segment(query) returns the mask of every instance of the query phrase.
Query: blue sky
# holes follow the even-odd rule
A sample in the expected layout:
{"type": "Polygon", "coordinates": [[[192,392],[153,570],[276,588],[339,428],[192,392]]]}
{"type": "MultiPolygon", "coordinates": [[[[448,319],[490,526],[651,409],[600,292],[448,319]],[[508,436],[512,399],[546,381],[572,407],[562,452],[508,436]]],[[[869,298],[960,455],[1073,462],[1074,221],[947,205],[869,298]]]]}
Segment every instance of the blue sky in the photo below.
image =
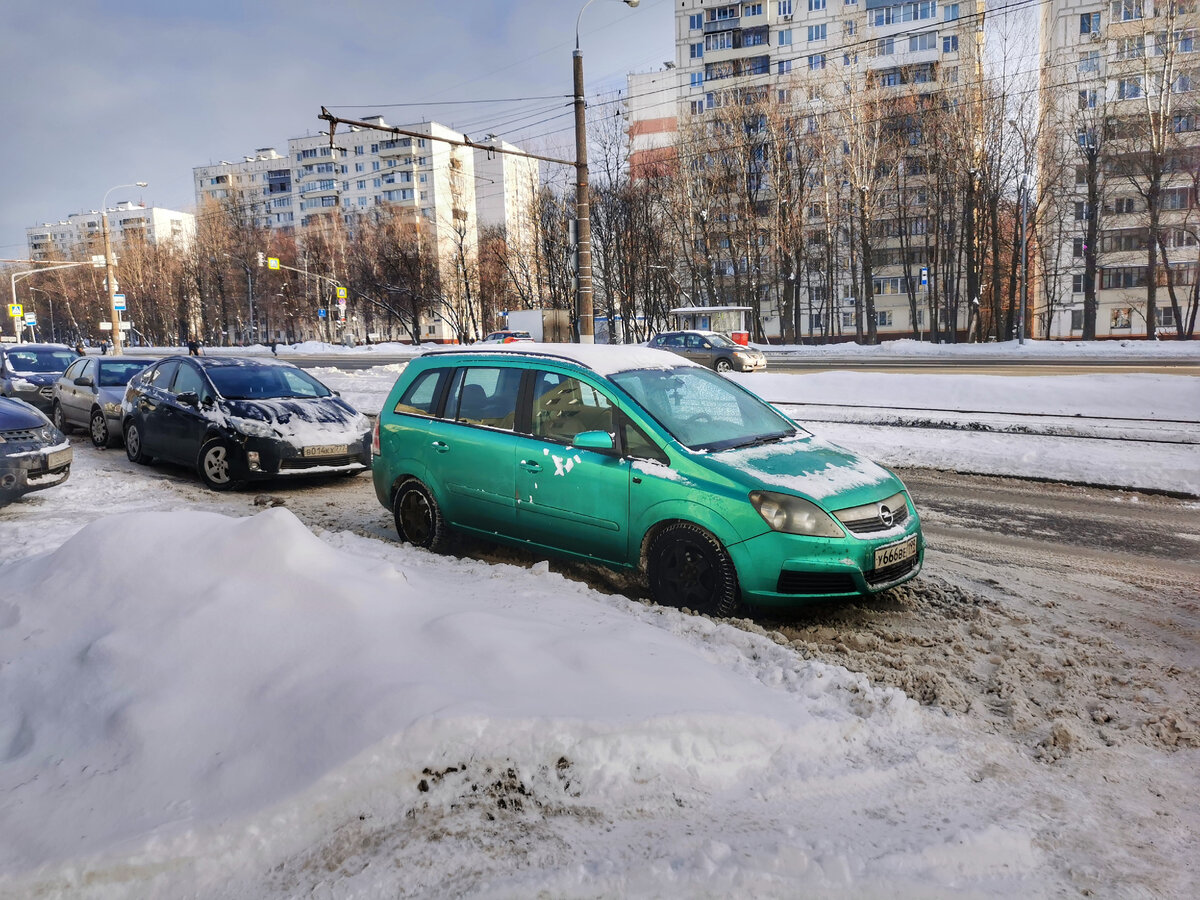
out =
{"type": "MultiPolygon", "coordinates": [[[[322,104],[351,119],[377,113],[396,125],[432,119],[479,137],[491,131],[569,158],[573,153],[570,130],[571,55],[581,0],[461,0],[457,3],[407,0],[274,0],[191,3],[127,0],[7,0],[0,29],[0,120],[6,124],[6,165],[0,167],[0,259],[26,256],[25,227],[96,207],[112,185],[149,181],[148,189],[111,192],[109,204],[126,199],[177,209],[193,208],[192,167],[222,160],[237,160],[262,146],[286,150],[287,139],[323,129],[317,117],[322,104]],[[469,105],[453,101],[507,101],[513,98],[559,98],[469,105]]],[[[595,0],[582,16],[581,39],[589,92],[622,88],[626,72],[655,70],[674,55],[672,0],[645,0],[633,11],[618,0],[595,0]]]]}

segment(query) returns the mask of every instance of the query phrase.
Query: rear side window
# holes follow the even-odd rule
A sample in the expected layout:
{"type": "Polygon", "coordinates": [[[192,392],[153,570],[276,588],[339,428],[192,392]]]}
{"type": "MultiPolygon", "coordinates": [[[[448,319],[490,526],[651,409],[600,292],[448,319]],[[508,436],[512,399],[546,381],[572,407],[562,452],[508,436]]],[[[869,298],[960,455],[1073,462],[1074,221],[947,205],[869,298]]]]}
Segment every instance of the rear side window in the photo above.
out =
{"type": "Polygon", "coordinates": [[[535,376],[532,403],[532,432],[535,437],[561,443],[571,443],[577,434],[587,431],[605,431],[615,436],[614,407],[608,398],[590,385],[576,378],[559,373],[540,371],[535,376]]]}
{"type": "Polygon", "coordinates": [[[416,378],[404,392],[394,408],[396,413],[432,416],[436,414],[436,405],[442,391],[442,387],[449,375],[450,369],[435,369],[423,373],[416,378]]]}
{"type": "Polygon", "coordinates": [[[516,368],[482,367],[460,369],[452,387],[447,406],[446,416],[462,422],[514,431],[522,371],[516,368]]]}

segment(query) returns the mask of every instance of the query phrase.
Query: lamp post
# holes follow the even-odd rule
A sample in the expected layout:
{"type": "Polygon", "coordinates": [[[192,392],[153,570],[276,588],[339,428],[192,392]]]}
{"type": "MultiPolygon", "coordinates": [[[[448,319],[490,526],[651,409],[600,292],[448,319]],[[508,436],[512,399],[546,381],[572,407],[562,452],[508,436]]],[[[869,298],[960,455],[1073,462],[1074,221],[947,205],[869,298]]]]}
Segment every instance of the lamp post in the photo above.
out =
{"type": "Polygon", "coordinates": [[[1032,178],[1028,173],[1022,173],[1018,182],[1021,201],[1021,251],[1022,281],[1017,324],[1019,346],[1025,343],[1025,323],[1028,299],[1028,264],[1027,241],[1027,215],[1028,199],[1032,178]]]}
{"type": "Polygon", "coordinates": [[[111,188],[105,193],[102,201],[101,218],[104,247],[106,278],[106,285],[111,316],[113,336],[113,355],[121,355],[120,313],[116,306],[116,300],[115,263],[112,255],[110,234],[107,213],[107,198],[112,191],[123,188],[134,187],[148,187],[148,182],[136,182],[135,183],[118,185],[111,188]]]}
{"type": "MultiPolygon", "coordinates": [[[[594,328],[589,206],[588,171],[586,136],[586,120],[584,90],[583,59],[580,47],[579,29],[583,11],[595,0],[588,0],[579,11],[576,27],[576,45],[573,56],[574,102],[574,117],[576,148],[576,224],[577,261],[576,309],[580,343],[594,344],[594,328]]],[[[636,8],[641,0],[621,0],[631,8],[636,8]]]]}

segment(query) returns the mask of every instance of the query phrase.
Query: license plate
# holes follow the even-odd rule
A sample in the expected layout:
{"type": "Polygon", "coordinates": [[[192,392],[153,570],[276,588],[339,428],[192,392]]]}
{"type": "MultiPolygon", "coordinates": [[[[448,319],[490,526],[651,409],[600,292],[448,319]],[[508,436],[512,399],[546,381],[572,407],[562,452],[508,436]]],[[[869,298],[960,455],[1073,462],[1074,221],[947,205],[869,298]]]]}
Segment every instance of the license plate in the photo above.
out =
{"type": "Polygon", "coordinates": [[[50,453],[46,457],[46,463],[47,469],[53,470],[72,461],[73,450],[69,449],[64,449],[50,453]]]}
{"type": "Polygon", "coordinates": [[[349,448],[347,444],[337,445],[307,446],[303,448],[302,453],[303,457],[321,457],[347,455],[349,448]]]}
{"type": "Polygon", "coordinates": [[[874,554],[874,562],[876,570],[903,562],[917,555],[917,536],[914,534],[903,541],[877,548],[874,554]]]}

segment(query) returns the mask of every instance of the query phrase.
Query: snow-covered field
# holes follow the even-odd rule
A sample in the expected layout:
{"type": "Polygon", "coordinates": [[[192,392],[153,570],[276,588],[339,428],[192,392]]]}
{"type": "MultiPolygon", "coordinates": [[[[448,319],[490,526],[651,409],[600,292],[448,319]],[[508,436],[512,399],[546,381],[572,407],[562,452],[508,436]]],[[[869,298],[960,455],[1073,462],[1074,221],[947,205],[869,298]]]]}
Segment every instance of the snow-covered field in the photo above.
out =
{"type": "MultiPolygon", "coordinates": [[[[1171,754],[1135,741],[1096,751],[1073,768],[1036,756],[971,716],[928,707],[859,673],[809,659],[777,637],[598,592],[548,570],[437,556],[359,533],[312,530],[286,508],[256,507],[254,494],[213,495],[176,468],[132,469],[117,450],[102,454],[76,438],[77,463],[68,484],[0,509],[0,897],[729,897],[1191,896],[1200,874],[1194,836],[1200,832],[1200,753],[1186,740],[1171,754]]],[[[1200,482],[1196,446],[1139,444],[1127,460],[1113,442],[838,424],[813,429],[895,464],[1021,468],[1017,474],[1056,479],[1059,464],[1082,481],[1131,480],[1138,470],[1171,466],[1161,489],[1200,482]],[[933,435],[928,447],[909,440],[909,432],[933,435]]],[[[1089,376],[1062,410],[1045,379],[978,378],[1015,385],[1028,411],[1050,402],[1066,414],[1123,409],[1140,418],[1197,418],[1200,378],[1106,374],[1093,392],[1089,376]]],[[[987,386],[971,376],[905,376],[904,405],[986,410],[987,386]]],[[[853,372],[819,376],[750,376],[746,383],[777,400],[832,403],[863,386],[853,372]]],[[[398,369],[315,372],[365,412],[376,412],[398,369]]]]}

